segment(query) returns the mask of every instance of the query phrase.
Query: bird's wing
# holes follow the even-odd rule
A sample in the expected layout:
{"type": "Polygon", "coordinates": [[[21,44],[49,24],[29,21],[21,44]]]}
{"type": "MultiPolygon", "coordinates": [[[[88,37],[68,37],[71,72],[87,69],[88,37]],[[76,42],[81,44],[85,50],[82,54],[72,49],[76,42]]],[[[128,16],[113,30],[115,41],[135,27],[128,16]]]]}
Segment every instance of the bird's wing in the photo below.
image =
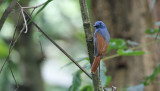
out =
{"type": "Polygon", "coordinates": [[[104,56],[105,52],[107,51],[108,45],[108,44],[102,36],[97,32],[96,34],[97,34],[96,38],[97,38],[96,44],[98,53],[98,55],[103,56],[104,56]]]}
{"type": "Polygon", "coordinates": [[[99,29],[98,32],[105,40],[105,41],[109,43],[110,39],[110,35],[107,29],[108,28],[103,28],[105,29],[99,29]]]}

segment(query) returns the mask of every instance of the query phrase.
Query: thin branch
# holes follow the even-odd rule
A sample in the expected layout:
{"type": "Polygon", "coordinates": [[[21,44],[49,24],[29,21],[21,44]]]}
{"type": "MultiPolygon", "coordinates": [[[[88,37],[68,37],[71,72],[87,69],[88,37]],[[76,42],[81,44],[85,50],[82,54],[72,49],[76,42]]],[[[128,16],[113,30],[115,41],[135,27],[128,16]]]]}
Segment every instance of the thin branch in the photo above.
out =
{"type": "Polygon", "coordinates": [[[112,91],[117,91],[117,87],[112,86],[112,91]]]}
{"type": "Polygon", "coordinates": [[[8,16],[12,10],[13,8],[16,4],[16,1],[18,0],[12,0],[11,4],[10,4],[6,10],[4,12],[0,20],[0,32],[2,28],[4,23],[6,20],[8,16]]]}
{"type": "MultiPolygon", "coordinates": [[[[83,23],[85,33],[87,45],[88,51],[90,62],[90,64],[92,64],[94,59],[94,51],[93,38],[93,34],[91,30],[91,26],[89,25],[91,25],[89,17],[88,8],[87,7],[86,0],[79,0],[80,5],[81,9],[81,12],[83,23]]],[[[99,73],[97,70],[96,74],[92,74],[94,91],[99,91],[101,89],[102,91],[100,84],[101,86],[100,80],[99,82],[100,78],[98,74],[99,73]]]]}
{"type": "Polygon", "coordinates": [[[0,6],[2,4],[3,0],[0,0],[0,6]]]}
{"type": "Polygon", "coordinates": [[[9,57],[15,43],[13,43],[17,40],[14,41],[15,33],[16,35],[17,27],[19,22],[20,16],[20,14],[19,14],[17,23],[15,29],[12,39],[9,46],[9,51],[8,55],[5,60],[5,61],[2,66],[0,70],[0,75],[2,71],[4,67],[4,66],[6,63],[9,57]]]}
{"type": "Polygon", "coordinates": [[[28,29],[26,18],[24,14],[24,12],[23,8],[21,8],[21,12],[24,20],[25,28],[26,26],[26,31],[23,33],[27,33],[28,29]]]}
{"type": "Polygon", "coordinates": [[[16,87],[15,91],[17,91],[19,87],[19,86],[16,80],[13,72],[10,64],[10,61],[8,60],[12,51],[15,44],[19,37],[21,33],[20,33],[16,39],[15,38],[16,30],[17,32],[17,27],[19,23],[20,17],[20,12],[19,14],[16,26],[15,25],[15,30],[11,41],[9,47],[9,51],[8,55],[5,60],[5,61],[2,66],[0,70],[0,75],[2,71],[7,61],[8,61],[10,72],[11,70],[11,73],[16,85],[16,87]],[[14,38],[15,40],[14,42],[14,38]]]}
{"type": "Polygon", "coordinates": [[[41,52],[41,56],[44,57],[44,54],[42,46],[40,39],[39,41],[41,52]]]}
{"type": "Polygon", "coordinates": [[[19,86],[15,78],[14,74],[12,70],[10,61],[8,61],[9,66],[11,73],[16,85],[16,87],[15,91],[17,91],[19,87],[19,86]]]}
{"type": "MultiPolygon", "coordinates": [[[[92,79],[92,77],[79,65],[69,54],[65,51],[53,40],[38,26],[35,22],[31,21],[32,23],[43,35],[52,43],[60,50],[74,63],[85,73],[88,77],[92,79]]],[[[30,15],[29,16],[25,10],[24,12],[28,17],[30,20],[32,19],[30,15]]]]}
{"type": "Polygon", "coordinates": [[[47,1],[39,5],[28,7],[23,7],[21,8],[26,9],[37,8],[43,6],[47,1]]]}

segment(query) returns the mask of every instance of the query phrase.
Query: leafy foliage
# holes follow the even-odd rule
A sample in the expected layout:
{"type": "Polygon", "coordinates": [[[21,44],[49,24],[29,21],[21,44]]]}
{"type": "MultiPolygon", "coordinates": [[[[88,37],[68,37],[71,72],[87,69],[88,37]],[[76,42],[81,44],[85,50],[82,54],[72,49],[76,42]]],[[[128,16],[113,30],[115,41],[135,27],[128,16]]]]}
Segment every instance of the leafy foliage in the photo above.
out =
{"type": "Polygon", "coordinates": [[[127,48],[127,46],[125,40],[121,39],[110,39],[109,47],[108,50],[115,49],[123,49],[127,48]]]}
{"type": "MultiPolygon", "coordinates": [[[[7,85],[8,87],[10,83],[8,77],[9,70],[8,69],[3,71],[2,72],[0,79],[0,87],[1,85],[0,90],[1,91],[7,91],[7,85]]],[[[1,63],[1,62],[0,61],[0,63],[1,63]]],[[[5,68],[6,68],[6,67],[5,66],[5,68]]]]}
{"type": "Polygon", "coordinates": [[[159,31],[157,30],[159,29],[153,29],[151,28],[144,31],[146,32],[144,33],[149,34],[154,34],[159,31]]]}
{"type": "Polygon", "coordinates": [[[146,86],[152,83],[153,81],[157,76],[160,72],[160,64],[158,64],[156,68],[155,68],[153,73],[149,76],[144,79],[143,84],[146,86]]]}
{"type": "Polygon", "coordinates": [[[94,91],[93,88],[93,86],[91,85],[87,85],[83,87],[80,91],[94,91]]]}
{"type": "Polygon", "coordinates": [[[120,55],[123,56],[139,56],[145,54],[145,52],[143,51],[139,51],[127,50],[120,49],[116,52],[120,55]]]}
{"type": "Polygon", "coordinates": [[[49,0],[38,10],[32,18],[28,23],[28,24],[32,23],[30,22],[33,21],[38,14],[49,4],[52,0],[49,0]]]}
{"type": "Polygon", "coordinates": [[[74,74],[72,84],[69,89],[69,91],[79,91],[79,89],[81,85],[81,77],[80,76],[82,72],[83,71],[79,70],[74,74]]]}
{"type": "Polygon", "coordinates": [[[6,58],[8,54],[9,50],[9,48],[7,44],[1,39],[0,40],[0,58],[6,58]]]}

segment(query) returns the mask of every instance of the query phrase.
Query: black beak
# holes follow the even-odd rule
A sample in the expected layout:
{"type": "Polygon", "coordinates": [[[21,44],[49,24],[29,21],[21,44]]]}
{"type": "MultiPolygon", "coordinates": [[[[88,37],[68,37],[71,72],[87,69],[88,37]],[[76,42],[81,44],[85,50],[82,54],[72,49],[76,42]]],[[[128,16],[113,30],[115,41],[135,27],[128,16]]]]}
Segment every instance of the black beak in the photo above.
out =
{"type": "Polygon", "coordinates": [[[93,27],[96,27],[96,25],[93,25],[93,27]]]}

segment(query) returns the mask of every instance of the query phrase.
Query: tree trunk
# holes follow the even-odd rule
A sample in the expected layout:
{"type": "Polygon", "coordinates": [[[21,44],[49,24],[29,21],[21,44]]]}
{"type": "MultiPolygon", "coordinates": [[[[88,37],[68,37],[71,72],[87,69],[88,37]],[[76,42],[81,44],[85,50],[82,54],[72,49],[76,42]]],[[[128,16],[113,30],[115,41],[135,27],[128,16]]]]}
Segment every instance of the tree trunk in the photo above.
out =
{"type": "Polygon", "coordinates": [[[22,88],[26,88],[21,90],[19,91],[44,91],[42,77],[41,78],[40,65],[41,61],[43,60],[42,57],[38,51],[38,50],[35,43],[34,43],[32,35],[33,34],[33,30],[31,30],[31,26],[29,26],[29,30],[25,35],[23,32],[18,42],[16,47],[18,51],[20,54],[20,58],[19,67],[23,82],[22,80],[22,88]]]}
{"type": "MultiPolygon", "coordinates": [[[[40,52],[41,48],[40,50],[39,44],[37,48],[37,45],[33,39],[33,31],[31,23],[28,27],[28,32],[26,33],[23,32],[18,40],[17,45],[16,43],[16,48],[18,51],[20,55],[20,61],[18,65],[20,70],[20,72],[22,79],[22,84],[21,84],[19,89],[17,90],[20,91],[44,91],[43,82],[40,69],[40,63],[42,62],[43,58],[40,52]]],[[[22,23],[18,26],[18,30],[21,30],[22,27],[24,22],[23,19],[24,18],[21,18],[21,22],[19,23],[22,23]]],[[[26,1],[24,1],[22,5],[27,6],[30,0],[26,1]]],[[[20,32],[16,33],[19,34],[19,33],[20,32]]]]}
{"type": "MultiPolygon", "coordinates": [[[[153,40],[149,38],[146,38],[145,35],[144,31],[148,28],[152,27],[153,23],[152,15],[150,14],[149,9],[149,4],[147,0],[92,0],[92,16],[94,21],[102,20],[106,25],[107,26],[109,31],[112,38],[122,38],[127,40],[131,40],[137,42],[141,44],[144,44],[153,40]]],[[[115,58],[110,61],[106,62],[108,72],[107,73],[112,76],[111,85],[117,86],[119,88],[123,87],[136,85],[140,84],[145,76],[149,76],[153,71],[153,70],[156,66],[157,63],[160,58],[158,54],[160,54],[159,49],[157,44],[149,47],[143,47],[142,50],[150,52],[142,56],[130,57],[119,57],[115,58]]],[[[157,85],[151,85],[147,87],[146,86],[145,91],[159,91],[160,87],[157,85]]],[[[110,54],[114,54],[116,52],[110,52],[110,54]]]]}

